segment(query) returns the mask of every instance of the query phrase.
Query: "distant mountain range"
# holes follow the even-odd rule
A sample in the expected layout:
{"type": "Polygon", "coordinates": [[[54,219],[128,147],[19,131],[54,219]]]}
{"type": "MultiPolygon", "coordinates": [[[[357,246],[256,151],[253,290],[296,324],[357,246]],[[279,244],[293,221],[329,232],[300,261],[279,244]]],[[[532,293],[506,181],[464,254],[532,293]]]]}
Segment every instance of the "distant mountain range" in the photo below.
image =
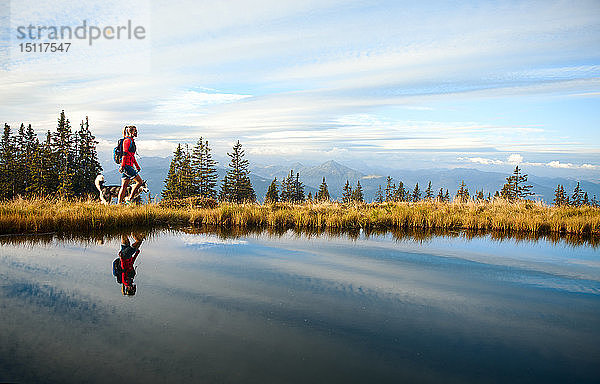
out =
{"type": "MultiPolygon", "coordinates": [[[[366,174],[331,160],[316,166],[306,166],[300,163],[288,165],[251,165],[251,180],[259,200],[263,200],[270,182],[276,177],[279,182],[293,170],[294,174],[300,173],[300,180],[305,184],[305,192],[315,194],[324,176],[332,199],[339,199],[342,194],[342,189],[347,180],[355,187],[359,179],[367,201],[372,201],[379,185],[384,188],[387,174],[366,174]]],[[[423,192],[430,180],[435,194],[442,188],[448,189],[451,195],[455,194],[461,181],[465,182],[471,194],[480,189],[487,195],[501,189],[508,174],[493,172],[487,172],[466,168],[455,168],[453,169],[397,170],[389,173],[396,183],[402,181],[407,189],[413,190],[417,182],[423,192]]],[[[164,185],[164,181],[168,172],[171,158],[151,157],[142,157],[138,160],[142,168],[141,176],[147,181],[153,196],[159,195],[164,185]]],[[[555,188],[559,184],[564,185],[566,191],[571,194],[578,180],[562,178],[538,177],[529,174],[528,182],[533,186],[534,198],[541,199],[549,203],[553,201],[555,188]]],[[[120,183],[116,164],[107,159],[103,164],[105,178],[110,185],[120,183]]],[[[581,188],[588,193],[590,199],[595,195],[600,199],[600,184],[582,180],[580,184],[581,188]]],[[[218,167],[219,182],[225,176],[226,168],[218,167]]]]}

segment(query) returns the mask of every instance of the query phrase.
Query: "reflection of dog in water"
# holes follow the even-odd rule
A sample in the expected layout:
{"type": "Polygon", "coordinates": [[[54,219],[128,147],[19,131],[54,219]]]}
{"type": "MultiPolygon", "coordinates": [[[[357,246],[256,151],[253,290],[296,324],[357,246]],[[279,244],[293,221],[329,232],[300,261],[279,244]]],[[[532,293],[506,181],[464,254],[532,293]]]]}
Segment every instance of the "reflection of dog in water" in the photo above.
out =
{"type": "Polygon", "coordinates": [[[113,261],[113,274],[116,278],[118,284],[122,284],[121,290],[123,295],[132,296],[136,294],[136,286],[133,281],[136,274],[134,264],[140,252],[139,249],[144,237],[134,233],[132,235],[135,241],[133,244],[130,244],[129,238],[126,234],[121,235],[121,248],[118,254],[120,256],[113,261]]]}
{"type": "MultiPolygon", "coordinates": [[[[118,198],[119,193],[121,186],[119,185],[105,185],[104,177],[101,174],[96,177],[95,182],[96,187],[100,193],[100,197],[101,201],[105,204],[110,204],[113,198],[118,198]]],[[[145,193],[149,192],[145,179],[136,193],[136,195],[130,200],[136,203],[141,203],[141,193],[145,193]]],[[[127,194],[128,196],[131,192],[132,185],[130,184],[127,188],[127,194]]]]}

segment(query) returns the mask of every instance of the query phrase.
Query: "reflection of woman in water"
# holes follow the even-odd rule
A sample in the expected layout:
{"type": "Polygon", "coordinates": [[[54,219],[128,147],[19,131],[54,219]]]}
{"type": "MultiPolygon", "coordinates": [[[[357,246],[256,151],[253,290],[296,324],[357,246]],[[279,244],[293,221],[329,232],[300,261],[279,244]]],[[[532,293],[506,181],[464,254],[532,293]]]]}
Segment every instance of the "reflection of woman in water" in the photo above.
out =
{"type": "Polygon", "coordinates": [[[121,249],[119,253],[119,258],[114,261],[113,266],[113,272],[117,278],[117,282],[122,284],[122,291],[123,295],[133,296],[136,292],[136,286],[133,281],[136,271],[135,273],[134,263],[140,252],[139,248],[143,240],[143,236],[132,232],[132,236],[136,242],[130,245],[129,237],[124,234],[120,235],[122,240],[121,245],[121,249]]]}

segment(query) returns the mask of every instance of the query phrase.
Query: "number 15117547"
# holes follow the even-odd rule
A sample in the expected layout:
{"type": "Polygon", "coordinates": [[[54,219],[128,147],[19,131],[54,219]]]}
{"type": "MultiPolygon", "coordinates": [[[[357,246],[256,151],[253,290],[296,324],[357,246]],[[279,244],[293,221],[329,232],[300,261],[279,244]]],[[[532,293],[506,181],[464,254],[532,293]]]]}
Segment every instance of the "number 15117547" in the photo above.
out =
{"type": "Polygon", "coordinates": [[[19,43],[20,52],[27,52],[25,53],[34,52],[40,52],[38,53],[47,52],[68,52],[70,47],[71,43],[19,43]]]}

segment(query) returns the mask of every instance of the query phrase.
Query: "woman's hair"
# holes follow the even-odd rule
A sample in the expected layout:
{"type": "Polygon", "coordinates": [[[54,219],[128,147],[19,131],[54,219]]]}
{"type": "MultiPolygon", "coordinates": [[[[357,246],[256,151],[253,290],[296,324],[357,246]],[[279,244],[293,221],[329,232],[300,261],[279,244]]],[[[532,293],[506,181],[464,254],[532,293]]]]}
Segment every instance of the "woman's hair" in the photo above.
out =
{"type": "Polygon", "coordinates": [[[137,128],[133,125],[127,125],[129,126],[125,126],[123,130],[123,137],[125,137],[129,136],[130,132],[130,128],[137,128]]]}

